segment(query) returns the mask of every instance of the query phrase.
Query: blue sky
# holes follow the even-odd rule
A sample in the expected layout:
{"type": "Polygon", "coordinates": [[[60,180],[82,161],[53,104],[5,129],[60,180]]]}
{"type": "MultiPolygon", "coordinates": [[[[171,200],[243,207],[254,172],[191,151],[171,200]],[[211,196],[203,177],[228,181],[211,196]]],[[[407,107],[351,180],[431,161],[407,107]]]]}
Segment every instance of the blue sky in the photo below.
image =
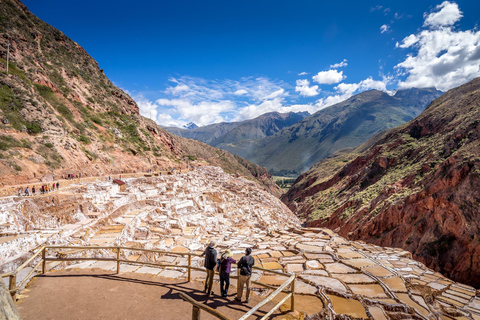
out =
{"type": "Polygon", "coordinates": [[[389,91],[405,88],[434,86],[444,91],[480,76],[480,1],[319,1],[215,1],[146,1],[104,0],[100,1],[24,0],[24,4],[37,16],[60,30],[87,50],[114,83],[129,93],[138,102],[142,115],[154,118],[159,124],[181,126],[191,121],[201,125],[224,121],[237,121],[255,117],[266,112],[308,111],[312,113],[365,90],[374,89],[389,91]]]}

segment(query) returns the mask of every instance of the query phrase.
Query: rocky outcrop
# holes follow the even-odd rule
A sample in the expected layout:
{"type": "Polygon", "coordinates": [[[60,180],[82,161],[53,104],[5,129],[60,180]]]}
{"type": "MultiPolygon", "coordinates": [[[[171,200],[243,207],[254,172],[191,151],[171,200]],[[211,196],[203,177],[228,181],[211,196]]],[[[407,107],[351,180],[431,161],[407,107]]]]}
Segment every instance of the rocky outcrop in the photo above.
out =
{"type": "Polygon", "coordinates": [[[20,320],[21,318],[20,314],[15,306],[15,305],[10,294],[4,284],[3,281],[0,281],[0,320],[20,320]]]}
{"type": "Polygon", "coordinates": [[[298,179],[290,191],[283,197],[283,201],[298,214],[305,216],[307,226],[327,226],[352,239],[359,239],[385,246],[401,247],[412,252],[414,257],[434,269],[454,279],[480,287],[480,214],[478,209],[480,205],[480,78],[448,92],[436,100],[418,117],[405,125],[384,134],[362,152],[356,149],[357,154],[340,154],[316,165],[298,179]]]}

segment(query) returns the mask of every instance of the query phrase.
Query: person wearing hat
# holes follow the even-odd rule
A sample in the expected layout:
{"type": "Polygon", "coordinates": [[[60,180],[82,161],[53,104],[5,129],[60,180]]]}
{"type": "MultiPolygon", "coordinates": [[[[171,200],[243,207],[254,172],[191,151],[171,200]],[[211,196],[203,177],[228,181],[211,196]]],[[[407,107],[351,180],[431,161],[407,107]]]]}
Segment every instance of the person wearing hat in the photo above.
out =
{"type": "Polygon", "coordinates": [[[214,269],[217,264],[217,253],[215,249],[213,248],[217,245],[215,240],[211,240],[208,246],[205,250],[201,255],[201,256],[205,256],[205,261],[204,265],[206,269],[207,273],[205,284],[204,292],[208,294],[213,294],[212,288],[214,275],[215,273],[214,269]]]}
{"type": "Polygon", "coordinates": [[[250,302],[250,292],[251,280],[252,268],[254,264],[254,259],[251,255],[252,249],[247,247],[245,251],[246,255],[241,258],[237,265],[240,271],[238,282],[237,291],[237,296],[234,300],[241,301],[244,286],[246,286],[246,303],[250,302]]]}
{"type": "Polygon", "coordinates": [[[230,280],[231,265],[232,263],[236,263],[236,260],[232,258],[233,255],[230,249],[227,249],[222,255],[220,261],[220,282],[221,296],[224,298],[228,297],[227,296],[230,280]]]}

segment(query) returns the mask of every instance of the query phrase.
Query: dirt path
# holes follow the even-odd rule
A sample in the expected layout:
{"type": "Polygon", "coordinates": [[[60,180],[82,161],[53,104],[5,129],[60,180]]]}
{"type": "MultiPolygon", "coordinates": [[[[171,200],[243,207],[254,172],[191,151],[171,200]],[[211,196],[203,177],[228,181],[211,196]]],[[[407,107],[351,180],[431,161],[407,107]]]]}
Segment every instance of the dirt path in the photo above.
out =
{"type": "MultiPolygon", "coordinates": [[[[24,195],[24,191],[26,187],[30,187],[34,186],[38,188],[37,195],[39,194],[41,185],[45,184],[50,186],[54,182],[59,182],[61,190],[69,187],[70,185],[79,183],[84,182],[92,182],[100,180],[109,181],[109,177],[112,179],[119,179],[136,178],[143,177],[156,174],[161,174],[165,175],[170,173],[167,171],[157,171],[155,172],[147,172],[125,173],[121,173],[109,174],[101,176],[85,176],[80,178],[64,179],[56,179],[48,182],[34,181],[28,183],[20,184],[12,184],[0,186],[0,197],[17,197],[18,189],[21,188],[22,190],[22,198],[24,195]]],[[[193,169],[184,169],[180,170],[177,170],[169,174],[176,174],[188,172],[193,169]]]]}
{"type": "MultiPolygon", "coordinates": [[[[236,288],[231,286],[228,298],[224,300],[218,296],[218,284],[214,284],[214,289],[217,294],[212,297],[208,297],[202,292],[203,282],[193,282],[189,283],[183,280],[173,280],[142,274],[127,273],[118,275],[95,270],[96,271],[69,271],[55,272],[35,278],[22,293],[17,306],[24,320],[37,319],[68,319],[72,320],[81,319],[191,319],[192,305],[180,298],[179,293],[184,292],[196,300],[205,304],[223,313],[233,319],[237,319],[264,298],[254,294],[250,303],[239,303],[234,300],[236,288]]],[[[251,319],[259,319],[276,304],[269,303],[258,311],[251,319]]],[[[277,311],[273,319],[294,319],[286,312],[277,311]]],[[[202,320],[217,319],[202,310],[202,320]]]]}

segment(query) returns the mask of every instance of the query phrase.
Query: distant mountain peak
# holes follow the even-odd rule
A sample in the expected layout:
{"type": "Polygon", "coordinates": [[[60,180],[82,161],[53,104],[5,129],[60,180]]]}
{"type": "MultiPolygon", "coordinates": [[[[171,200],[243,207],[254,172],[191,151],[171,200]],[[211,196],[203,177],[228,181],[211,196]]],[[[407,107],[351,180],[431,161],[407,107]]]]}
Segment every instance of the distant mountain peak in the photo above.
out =
{"type": "Polygon", "coordinates": [[[183,126],[183,128],[190,130],[198,128],[198,126],[193,122],[191,122],[183,126]]]}

